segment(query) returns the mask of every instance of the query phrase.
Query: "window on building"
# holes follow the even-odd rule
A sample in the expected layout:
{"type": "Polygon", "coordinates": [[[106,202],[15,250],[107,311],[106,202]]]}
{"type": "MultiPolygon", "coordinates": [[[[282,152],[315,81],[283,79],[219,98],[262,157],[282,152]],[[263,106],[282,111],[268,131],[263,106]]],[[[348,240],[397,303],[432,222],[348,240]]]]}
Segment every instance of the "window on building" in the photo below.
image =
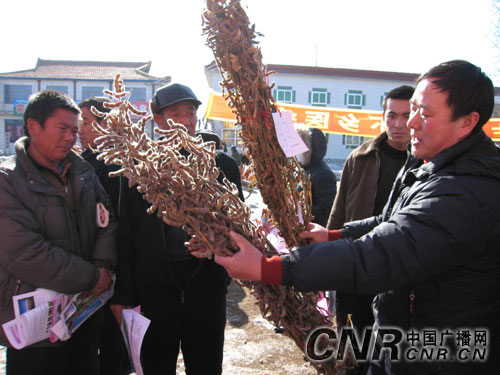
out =
{"type": "Polygon", "coordinates": [[[132,94],[130,98],[130,101],[147,101],[146,94],[146,88],[142,87],[132,87],[132,94]]]}
{"type": "Polygon", "coordinates": [[[296,98],[296,92],[291,88],[293,87],[285,86],[278,86],[277,89],[273,90],[273,94],[276,101],[278,102],[291,103],[295,102],[296,98]]]}
{"type": "Polygon", "coordinates": [[[9,135],[10,143],[14,143],[17,139],[24,135],[23,128],[23,120],[19,119],[5,119],[5,133],[9,135]]]}
{"type": "Polygon", "coordinates": [[[313,88],[311,92],[309,92],[309,103],[313,106],[323,106],[323,107],[330,103],[330,93],[325,89],[317,88],[313,88]]]}
{"type": "Polygon", "coordinates": [[[364,143],[365,139],[365,137],[352,135],[343,135],[342,143],[346,148],[350,149],[354,149],[364,143]]]}
{"type": "Polygon", "coordinates": [[[82,100],[92,97],[99,96],[103,96],[103,92],[104,88],[99,86],[85,86],[83,87],[82,88],[82,100]]]}
{"type": "Polygon", "coordinates": [[[13,104],[15,99],[23,99],[27,100],[32,93],[32,85],[16,85],[4,84],[4,102],[7,104],[13,104]]]}
{"type": "Polygon", "coordinates": [[[365,106],[366,96],[367,95],[363,95],[362,91],[358,90],[349,90],[345,95],[344,100],[344,104],[348,107],[346,108],[355,109],[362,109],[363,106],[365,106]]]}
{"type": "Polygon", "coordinates": [[[64,93],[64,94],[68,94],[68,86],[60,85],[48,85],[45,87],[49,90],[53,90],[64,93]]]}
{"type": "Polygon", "coordinates": [[[380,103],[380,107],[383,107],[383,102],[385,98],[388,93],[389,92],[383,92],[385,93],[381,96],[380,103]]]}

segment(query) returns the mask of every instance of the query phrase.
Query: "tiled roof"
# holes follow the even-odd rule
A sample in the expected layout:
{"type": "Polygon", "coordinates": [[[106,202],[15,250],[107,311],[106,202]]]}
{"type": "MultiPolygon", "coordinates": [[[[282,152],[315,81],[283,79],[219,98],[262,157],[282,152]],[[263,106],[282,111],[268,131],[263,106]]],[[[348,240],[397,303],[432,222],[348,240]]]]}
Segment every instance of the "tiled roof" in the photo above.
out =
{"type": "Polygon", "coordinates": [[[419,74],[413,73],[407,73],[384,71],[366,70],[335,68],[316,67],[304,66],[270,64],[266,66],[268,71],[275,71],[279,73],[300,74],[322,76],[346,77],[389,80],[406,81],[415,81],[419,76],[419,74]]]}
{"type": "MultiPolygon", "coordinates": [[[[354,69],[334,68],[289,65],[269,64],[266,67],[268,71],[275,71],[279,73],[297,74],[323,76],[349,77],[358,78],[378,79],[402,81],[416,81],[420,74],[414,73],[393,72],[387,71],[361,70],[354,69]]],[[[218,69],[214,60],[212,62],[204,67],[206,71],[218,69]]],[[[495,96],[500,96],[500,87],[494,87],[495,96]]]]}
{"type": "Polygon", "coordinates": [[[7,73],[0,73],[0,77],[5,78],[31,78],[54,79],[99,80],[112,80],[118,72],[123,80],[157,81],[159,80],[169,82],[172,77],[156,77],[149,74],[151,62],[114,62],[92,61],[45,60],[38,58],[36,67],[33,69],[7,73]]]}
{"type": "MultiPolygon", "coordinates": [[[[278,73],[299,74],[308,75],[323,76],[346,77],[361,78],[406,81],[415,81],[420,75],[416,73],[407,73],[383,71],[366,70],[335,68],[317,67],[292,65],[268,64],[267,67],[267,71],[275,71],[278,73]]],[[[213,62],[205,66],[206,71],[207,70],[217,69],[215,62],[213,62]]]]}

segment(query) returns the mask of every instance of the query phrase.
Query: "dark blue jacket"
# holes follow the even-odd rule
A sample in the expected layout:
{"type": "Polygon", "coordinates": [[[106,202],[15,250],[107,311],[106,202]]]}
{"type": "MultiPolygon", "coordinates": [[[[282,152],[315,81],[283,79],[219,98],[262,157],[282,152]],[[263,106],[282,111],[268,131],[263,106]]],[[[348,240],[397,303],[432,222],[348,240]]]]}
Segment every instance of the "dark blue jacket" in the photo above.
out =
{"type": "MultiPolygon", "coordinates": [[[[479,131],[440,153],[424,165],[411,157],[396,182],[388,203],[381,216],[350,223],[342,229],[343,240],[315,244],[298,249],[283,259],[283,281],[285,285],[294,285],[300,290],[305,291],[333,289],[344,292],[378,294],[375,301],[376,325],[398,327],[405,331],[412,327],[418,329],[433,327],[439,330],[467,327],[487,328],[489,332],[490,366],[497,366],[499,361],[500,335],[500,198],[500,152],[484,133],[479,131]],[[412,313],[410,307],[410,294],[414,295],[412,313]]],[[[451,374],[490,373],[474,364],[474,362],[417,362],[385,364],[386,373],[451,374]]]]}

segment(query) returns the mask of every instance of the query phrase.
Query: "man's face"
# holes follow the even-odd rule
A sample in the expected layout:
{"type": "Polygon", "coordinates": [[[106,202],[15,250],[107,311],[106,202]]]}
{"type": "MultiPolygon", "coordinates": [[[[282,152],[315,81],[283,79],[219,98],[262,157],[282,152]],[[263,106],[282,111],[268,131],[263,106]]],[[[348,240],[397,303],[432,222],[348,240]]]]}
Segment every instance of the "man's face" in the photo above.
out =
{"type": "Polygon", "coordinates": [[[28,119],[28,129],[30,136],[30,148],[33,150],[32,155],[40,164],[57,167],[67,156],[76,141],[78,129],[79,114],[58,107],[46,120],[43,128],[35,119],[28,119]]]}
{"type": "Polygon", "coordinates": [[[412,154],[418,158],[425,160],[429,160],[439,153],[455,144],[468,135],[472,130],[468,123],[468,119],[469,115],[463,116],[455,121],[452,121],[452,108],[447,105],[448,93],[439,91],[439,87],[434,84],[429,79],[424,79],[418,84],[411,100],[411,112],[408,125],[411,130],[411,136],[412,154]]]}
{"type": "Polygon", "coordinates": [[[410,140],[410,130],[407,125],[410,113],[410,104],[408,100],[396,99],[387,99],[386,108],[384,114],[384,121],[386,125],[386,130],[388,137],[388,144],[392,147],[399,150],[405,150],[407,145],[410,140]]]}
{"type": "Polygon", "coordinates": [[[189,135],[194,136],[195,134],[197,121],[196,108],[195,104],[192,101],[186,100],[171,105],[165,108],[161,112],[161,120],[157,122],[160,128],[164,130],[168,128],[167,120],[170,119],[177,123],[183,124],[187,129],[189,135]]]}
{"type": "Polygon", "coordinates": [[[97,119],[88,108],[81,108],[81,118],[79,124],[78,135],[83,149],[86,149],[90,147],[95,148],[95,140],[98,136],[95,132],[92,126],[92,122],[97,121],[97,119]]]}

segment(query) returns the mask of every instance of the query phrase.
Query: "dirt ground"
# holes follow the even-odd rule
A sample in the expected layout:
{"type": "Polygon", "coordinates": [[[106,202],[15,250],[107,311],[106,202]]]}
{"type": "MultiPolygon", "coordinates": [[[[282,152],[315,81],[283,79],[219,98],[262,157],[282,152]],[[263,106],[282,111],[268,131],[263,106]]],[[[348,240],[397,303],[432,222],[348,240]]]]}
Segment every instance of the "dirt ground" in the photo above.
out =
{"type": "MultiPolygon", "coordinates": [[[[227,323],[225,333],[225,339],[223,369],[224,374],[233,375],[237,374],[250,375],[315,375],[316,371],[303,357],[302,353],[291,339],[283,335],[274,332],[274,327],[261,316],[258,306],[255,304],[256,300],[247,290],[236,285],[233,281],[229,287],[227,298],[227,323]]],[[[179,359],[178,374],[185,375],[182,359],[179,359]]]]}

